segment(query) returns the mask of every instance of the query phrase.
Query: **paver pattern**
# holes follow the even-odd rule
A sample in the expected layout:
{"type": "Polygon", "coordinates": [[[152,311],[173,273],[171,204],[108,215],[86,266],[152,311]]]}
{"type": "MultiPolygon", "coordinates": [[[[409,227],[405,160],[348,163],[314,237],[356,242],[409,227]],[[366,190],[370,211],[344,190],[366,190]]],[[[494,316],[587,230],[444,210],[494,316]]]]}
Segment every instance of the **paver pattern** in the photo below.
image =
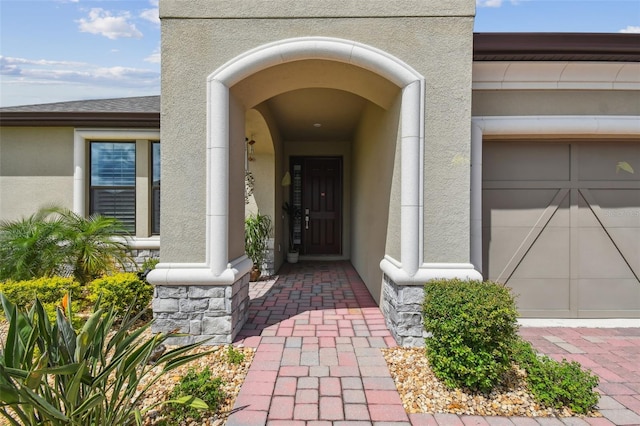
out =
{"type": "Polygon", "coordinates": [[[539,350],[555,358],[575,359],[601,376],[600,390],[603,395],[600,405],[604,418],[539,418],[460,416],[452,414],[406,414],[380,349],[397,345],[386,327],[382,314],[361,279],[349,263],[342,262],[304,262],[294,265],[284,264],[276,280],[251,283],[251,299],[249,318],[235,342],[256,348],[255,358],[235,403],[234,411],[227,421],[227,426],[277,426],[300,425],[314,426],[467,425],[640,425],[640,328],[617,329],[522,328],[521,333],[539,350]]]}

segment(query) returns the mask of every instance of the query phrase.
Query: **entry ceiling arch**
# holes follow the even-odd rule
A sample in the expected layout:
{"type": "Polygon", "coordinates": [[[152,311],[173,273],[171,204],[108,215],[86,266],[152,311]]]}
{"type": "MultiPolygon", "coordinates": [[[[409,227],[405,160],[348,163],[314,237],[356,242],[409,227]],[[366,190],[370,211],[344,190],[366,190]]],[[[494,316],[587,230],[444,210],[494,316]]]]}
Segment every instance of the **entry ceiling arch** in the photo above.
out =
{"type": "Polygon", "coordinates": [[[333,60],[309,59],[275,65],[251,75],[231,87],[229,91],[248,109],[262,102],[288,92],[309,88],[318,88],[335,89],[352,93],[370,101],[384,109],[389,109],[402,89],[390,80],[380,75],[358,66],[333,60]]]}

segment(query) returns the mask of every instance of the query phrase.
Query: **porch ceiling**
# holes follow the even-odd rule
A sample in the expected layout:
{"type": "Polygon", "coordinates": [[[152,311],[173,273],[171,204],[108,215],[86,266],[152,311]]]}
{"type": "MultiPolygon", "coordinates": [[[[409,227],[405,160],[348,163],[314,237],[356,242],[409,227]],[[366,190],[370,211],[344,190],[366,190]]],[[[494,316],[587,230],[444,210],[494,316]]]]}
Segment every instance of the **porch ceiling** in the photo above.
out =
{"type": "Polygon", "coordinates": [[[283,93],[265,101],[284,140],[297,141],[344,141],[351,140],[356,130],[362,111],[367,101],[363,98],[352,93],[336,89],[320,88],[304,88],[283,93]]]}

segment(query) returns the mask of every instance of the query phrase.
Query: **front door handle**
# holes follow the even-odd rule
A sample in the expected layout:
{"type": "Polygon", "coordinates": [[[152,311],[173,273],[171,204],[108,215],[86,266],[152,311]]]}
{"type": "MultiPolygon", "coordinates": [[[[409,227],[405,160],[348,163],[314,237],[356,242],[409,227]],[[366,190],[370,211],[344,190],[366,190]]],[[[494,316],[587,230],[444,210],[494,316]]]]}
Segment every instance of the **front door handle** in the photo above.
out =
{"type": "Polygon", "coordinates": [[[305,229],[308,230],[309,228],[309,222],[310,218],[309,215],[310,211],[309,209],[305,209],[305,229]]]}

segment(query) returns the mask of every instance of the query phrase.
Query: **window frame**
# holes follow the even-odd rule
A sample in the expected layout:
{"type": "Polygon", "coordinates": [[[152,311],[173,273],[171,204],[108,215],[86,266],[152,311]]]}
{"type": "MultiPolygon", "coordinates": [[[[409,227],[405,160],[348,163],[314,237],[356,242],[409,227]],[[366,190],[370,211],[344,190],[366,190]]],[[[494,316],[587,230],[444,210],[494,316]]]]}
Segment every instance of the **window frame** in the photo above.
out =
{"type": "MultiPolygon", "coordinates": [[[[86,217],[89,210],[89,188],[90,184],[89,143],[93,141],[128,142],[135,141],[137,148],[141,142],[147,144],[151,141],[160,141],[160,128],[150,129],[89,128],[83,129],[73,128],[74,140],[73,150],[74,154],[73,165],[74,169],[73,178],[73,211],[80,216],[86,217]]],[[[136,232],[125,239],[131,248],[140,249],[160,249],[160,235],[151,235],[148,225],[141,233],[139,224],[143,226],[151,220],[148,210],[145,214],[146,220],[142,223],[138,219],[136,232]]],[[[149,193],[149,187],[146,183],[143,187],[138,185],[139,179],[145,179],[141,169],[136,177],[137,202],[141,200],[139,191],[144,191],[146,197],[149,193]]],[[[137,205],[137,213],[141,208],[137,205]]],[[[136,166],[141,165],[138,160],[136,166]]],[[[143,217],[137,214],[137,218],[143,217]]],[[[143,172],[148,173],[148,169],[143,172]]]]}

